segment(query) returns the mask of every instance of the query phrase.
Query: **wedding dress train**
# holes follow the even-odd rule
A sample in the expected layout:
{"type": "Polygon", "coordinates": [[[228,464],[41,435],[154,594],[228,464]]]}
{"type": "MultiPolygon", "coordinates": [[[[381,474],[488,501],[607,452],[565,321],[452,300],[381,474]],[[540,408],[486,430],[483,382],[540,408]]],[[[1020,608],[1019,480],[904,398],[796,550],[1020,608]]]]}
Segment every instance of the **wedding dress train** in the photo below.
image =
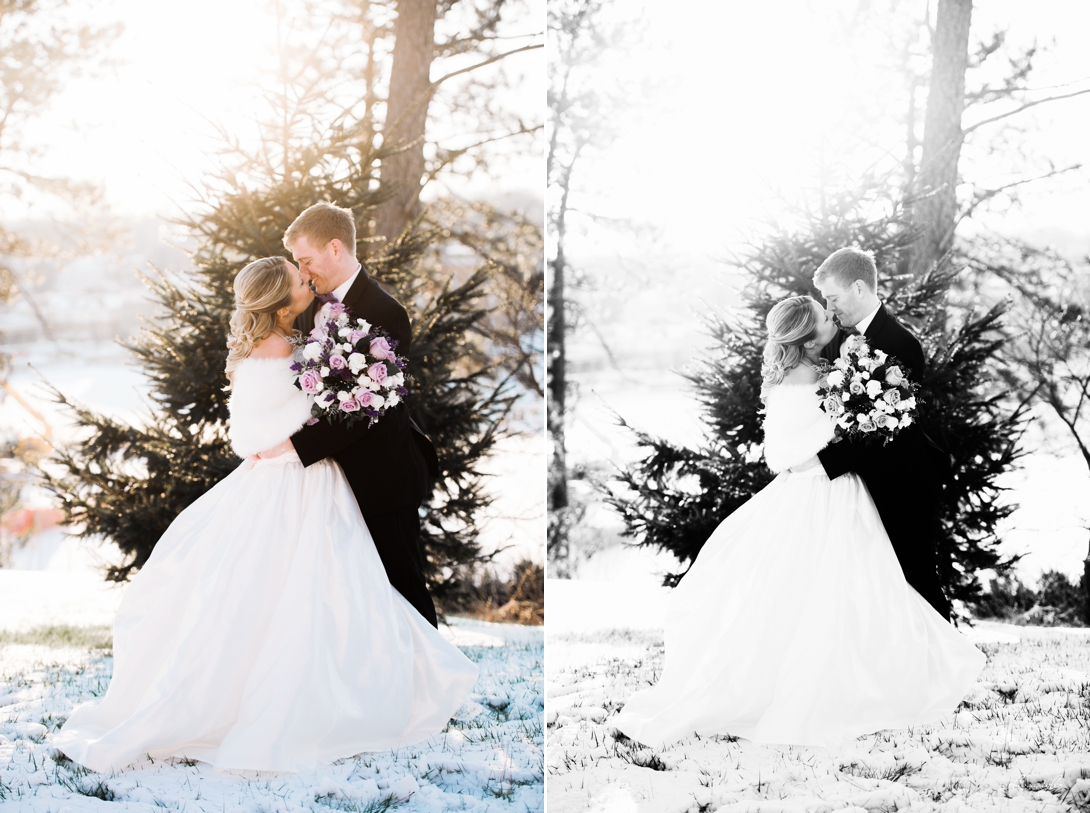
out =
{"type": "Polygon", "coordinates": [[[729,734],[768,744],[833,745],[882,729],[895,729],[933,722],[953,711],[974,683],[986,658],[908,584],[865,485],[854,473],[830,480],[820,465],[796,474],[785,470],[808,459],[832,439],[832,426],[820,408],[812,385],[778,385],[767,394],[765,458],[778,477],[725,520],[710,537],[673,594],[665,628],[665,666],[658,684],[631,697],[614,723],[625,735],[650,745],[672,742],[691,734],[729,734]]]}
{"type": "MultiPolygon", "coordinates": [[[[125,593],[114,624],[114,666],[112,682],[101,702],[76,708],[53,743],[73,760],[97,771],[117,770],[146,755],[192,757],[224,769],[300,771],[362,752],[406,746],[440,732],[476,682],[477,667],[443,638],[389,583],[354,496],[339,466],[330,459],[305,468],[293,451],[272,459],[245,462],[177,516],[125,593]]],[[[235,371],[231,436],[236,451],[244,458],[288,438],[310,415],[307,399],[290,382],[287,359],[244,359],[235,371]]],[[[375,477],[382,477],[382,461],[374,461],[375,477]]]]}

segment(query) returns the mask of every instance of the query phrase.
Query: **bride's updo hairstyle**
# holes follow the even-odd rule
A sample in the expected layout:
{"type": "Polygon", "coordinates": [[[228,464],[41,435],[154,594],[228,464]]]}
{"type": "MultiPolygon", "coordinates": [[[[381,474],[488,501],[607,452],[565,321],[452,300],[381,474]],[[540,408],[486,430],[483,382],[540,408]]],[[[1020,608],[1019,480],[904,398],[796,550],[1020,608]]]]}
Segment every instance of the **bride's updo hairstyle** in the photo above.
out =
{"type": "Polygon", "coordinates": [[[233,381],[233,371],[240,361],[251,354],[256,344],[272,332],[277,322],[276,311],[290,305],[293,283],[288,262],[283,257],[267,257],[255,261],[245,266],[236,276],[234,282],[235,307],[230,319],[230,329],[227,345],[229,351],[226,366],[228,379],[233,381]]]}
{"type": "Polygon", "coordinates": [[[780,383],[788,371],[799,365],[804,355],[804,344],[816,336],[818,326],[813,306],[816,301],[808,296],[794,296],[778,302],[765,317],[768,336],[763,354],[762,373],[762,393],[770,387],[780,383]]]}

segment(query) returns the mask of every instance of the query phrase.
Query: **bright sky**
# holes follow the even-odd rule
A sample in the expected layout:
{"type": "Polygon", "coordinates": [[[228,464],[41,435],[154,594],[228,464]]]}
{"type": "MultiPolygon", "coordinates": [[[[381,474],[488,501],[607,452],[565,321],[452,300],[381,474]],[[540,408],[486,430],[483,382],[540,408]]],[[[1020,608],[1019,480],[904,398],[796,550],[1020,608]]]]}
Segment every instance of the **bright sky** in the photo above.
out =
{"type": "MultiPolygon", "coordinates": [[[[717,256],[759,218],[781,212],[776,189],[791,197],[812,184],[817,157],[822,146],[830,159],[846,159],[861,171],[875,156],[859,152],[842,126],[849,109],[874,109],[888,93],[870,65],[896,58],[879,37],[854,43],[850,49],[832,46],[832,15],[856,8],[856,3],[779,0],[757,3],[711,3],[698,0],[644,0],[640,16],[647,28],[642,43],[610,63],[612,76],[635,81],[646,76],[658,89],[632,93],[633,106],[615,123],[622,135],[584,168],[580,186],[593,192],[577,203],[600,214],[638,219],[662,229],[666,242],[700,255],[717,256]]],[[[1040,54],[1034,80],[1036,87],[1083,79],[1079,87],[1090,87],[1090,5],[1073,2],[1020,3],[1015,0],[988,0],[974,8],[973,40],[1008,25],[1011,41],[1053,43],[1051,53],[1040,54]]],[[[1023,209],[990,217],[990,225],[1023,232],[1057,227],[1086,234],[1090,195],[1087,173],[1078,176],[1025,188],[1023,209]]],[[[1090,95],[1044,106],[1013,120],[1034,128],[1025,142],[1033,153],[1053,159],[1058,166],[1082,161],[1090,167],[1090,95]]],[[[989,159],[979,169],[997,183],[1009,182],[1002,162],[989,159]]],[[[620,14],[629,14],[633,7],[623,3],[620,14]]]]}
{"type": "MultiPolygon", "coordinates": [[[[105,23],[122,20],[126,29],[109,54],[120,63],[117,68],[96,77],[72,81],[33,130],[34,140],[46,150],[43,169],[76,178],[95,180],[105,185],[112,207],[120,213],[171,213],[172,200],[184,203],[192,199],[186,182],[199,181],[219,144],[212,124],[219,124],[245,142],[252,141],[261,108],[256,84],[276,68],[276,23],[271,3],[245,0],[98,0],[94,6],[93,19],[105,23]]],[[[544,53],[539,50],[510,58],[509,69],[528,74],[512,105],[531,112],[544,105],[544,53]]],[[[502,179],[502,191],[538,188],[541,160],[536,154],[520,162],[502,179]]],[[[529,19],[520,21],[517,34],[543,30],[543,2],[535,2],[529,19]]]]}

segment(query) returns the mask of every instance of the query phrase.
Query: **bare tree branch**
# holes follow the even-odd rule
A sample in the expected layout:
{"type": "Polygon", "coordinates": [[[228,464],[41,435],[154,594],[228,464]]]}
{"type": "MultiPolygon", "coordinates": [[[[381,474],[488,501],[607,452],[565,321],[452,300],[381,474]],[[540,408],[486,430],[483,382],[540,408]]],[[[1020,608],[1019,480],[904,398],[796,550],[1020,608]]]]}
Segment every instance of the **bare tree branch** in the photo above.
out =
{"type": "Polygon", "coordinates": [[[544,47],[544,43],[525,46],[499,54],[470,66],[449,73],[432,82],[432,86],[433,90],[446,81],[456,76],[476,70],[480,68],[496,62],[515,54],[544,47]]]}
{"type": "Polygon", "coordinates": [[[981,127],[1018,114],[1033,107],[1046,103],[1076,97],[1090,93],[1090,88],[1067,94],[1062,94],[1028,102],[1015,109],[983,120],[962,130],[962,135],[965,136],[981,127]]]}

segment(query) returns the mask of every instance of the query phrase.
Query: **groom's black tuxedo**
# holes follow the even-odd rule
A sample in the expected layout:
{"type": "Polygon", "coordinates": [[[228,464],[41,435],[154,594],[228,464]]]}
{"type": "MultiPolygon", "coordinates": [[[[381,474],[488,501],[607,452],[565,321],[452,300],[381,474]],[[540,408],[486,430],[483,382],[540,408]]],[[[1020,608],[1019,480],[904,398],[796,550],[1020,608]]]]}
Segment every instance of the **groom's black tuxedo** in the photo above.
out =
{"type": "MultiPolygon", "coordinates": [[[[850,471],[856,472],[865,483],[874,501],[908,582],[945,618],[949,618],[950,607],[940,585],[937,573],[936,543],[940,529],[938,514],[944,472],[941,453],[918,426],[914,425],[903,430],[886,445],[846,441],[830,444],[818,456],[830,480],[850,471]]],[[[896,358],[906,366],[909,379],[920,384],[924,371],[925,357],[919,341],[882,306],[863,335],[870,346],[896,358]]],[[[841,345],[848,334],[840,330],[833,341],[823,349],[822,356],[831,362],[838,358],[841,345]]]]}
{"type": "MultiPolygon", "coordinates": [[[[377,424],[369,428],[366,421],[358,421],[352,427],[323,420],[299,430],[291,439],[304,467],[331,456],[343,469],[376,545],[391,584],[433,625],[437,625],[436,613],[424,579],[418,509],[428,492],[428,476],[438,476],[438,463],[434,446],[409,417],[407,403],[388,411],[377,424]]],[[[406,309],[362,270],[342,301],[351,314],[383,328],[398,342],[397,353],[408,357],[411,341],[411,328],[406,309]]],[[[309,309],[297,318],[294,326],[306,334],[314,328],[314,314],[321,303],[316,299],[309,309]]]]}

